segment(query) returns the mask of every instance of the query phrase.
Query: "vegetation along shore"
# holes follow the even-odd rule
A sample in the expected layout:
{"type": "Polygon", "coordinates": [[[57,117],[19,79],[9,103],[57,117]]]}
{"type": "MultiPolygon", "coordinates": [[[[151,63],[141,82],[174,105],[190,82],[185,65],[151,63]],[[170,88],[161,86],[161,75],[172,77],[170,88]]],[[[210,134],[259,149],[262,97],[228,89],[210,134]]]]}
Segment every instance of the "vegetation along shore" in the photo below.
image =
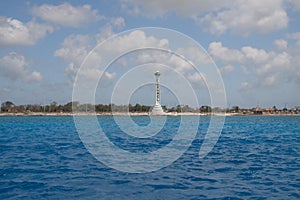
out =
{"type": "MultiPolygon", "coordinates": [[[[6,101],[1,104],[0,116],[61,116],[84,115],[133,115],[140,116],[145,115],[149,115],[149,111],[151,110],[152,106],[138,104],[132,105],[99,104],[95,105],[89,104],[81,104],[78,102],[69,102],[63,105],[60,105],[55,102],[53,102],[47,105],[28,104],[26,105],[16,105],[10,101],[6,101]]],[[[169,108],[165,106],[162,106],[167,115],[175,116],[180,115],[197,115],[201,116],[206,115],[224,115],[228,116],[241,115],[250,115],[283,116],[300,116],[300,106],[296,106],[292,108],[278,108],[274,106],[270,108],[261,108],[258,106],[251,108],[241,108],[238,106],[233,106],[230,108],[217,108],[219,107],[212,108],[208,105],[204,105],[198,108],[192,108],[187,105],[177,105],[177,106],[169,108]]]]}

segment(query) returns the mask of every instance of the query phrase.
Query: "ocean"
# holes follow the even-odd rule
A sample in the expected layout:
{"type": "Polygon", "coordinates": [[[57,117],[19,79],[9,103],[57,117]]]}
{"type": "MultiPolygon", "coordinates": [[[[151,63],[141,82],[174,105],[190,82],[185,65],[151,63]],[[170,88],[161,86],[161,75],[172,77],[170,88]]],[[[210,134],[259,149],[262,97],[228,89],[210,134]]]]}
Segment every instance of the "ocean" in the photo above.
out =
{"type": "MultiPolygon", "coordinates": [[[[235,116],[227,117],[221,134],[213,149],[203,158],[199,158],[199,151],[209,124],[210,116],[200,117],[198,132],[191,144],[183,154],[174,162],[155,171],[144,173],[130,173],[117,170],[100,162],[86,148],[77,131],[72,117],[64,116],[8,116],[0,118],[0,199],[161,199],[300,199],[300,117],[294,116],[235,116]]],[[[148,153],[163,147],[171,142],[180,124],[180,116],[168,116],[165,127],[153,138],[143,138],[137,139],[122,132],[111,116],[98,116],[98,121],[110,141],[120,148],[127,151],[148,153]]],[[[132,119],[140,126],[146,126],[150,119],[146,116],[136,116],[132,119]]],[[[190,124],[197,119],[197,115],[189,118],[190,124]]],[[[87,122],[90,117],[83,117],[87,122]]]]}

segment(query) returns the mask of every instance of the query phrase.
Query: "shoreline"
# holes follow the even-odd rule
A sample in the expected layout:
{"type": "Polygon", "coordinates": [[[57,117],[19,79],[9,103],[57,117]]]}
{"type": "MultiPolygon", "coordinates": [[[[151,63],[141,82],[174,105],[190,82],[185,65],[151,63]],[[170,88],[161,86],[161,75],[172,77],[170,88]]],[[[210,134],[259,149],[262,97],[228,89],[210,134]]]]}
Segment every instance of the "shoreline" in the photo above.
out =
{"type": "MultiPolygon", "coordinates": [[[[113,113],[113,114],[109,112],[105,113],[83,112],[75,113],[53,113],[35,112],[31,112],[29,113],[0,113],[0,117],[3,116],[152,116],[148,113],[133,113],[135,112],[129,113],[121,113],[123,112],[113,113]]],[[[255,114],[231,113],[196,113],[186,112],[184,113],[167,113],[162,116],[226,116],[227,117],[232,116],[300,116],[300,113],[284,113],[272,114],[268,113],[259,115],[255,114]]]]}

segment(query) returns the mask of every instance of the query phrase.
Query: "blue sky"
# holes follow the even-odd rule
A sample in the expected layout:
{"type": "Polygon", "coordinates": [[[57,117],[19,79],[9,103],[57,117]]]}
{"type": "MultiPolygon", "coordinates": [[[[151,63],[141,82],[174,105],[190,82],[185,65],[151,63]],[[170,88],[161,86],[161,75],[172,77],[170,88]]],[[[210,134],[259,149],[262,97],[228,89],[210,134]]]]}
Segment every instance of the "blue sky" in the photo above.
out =
{"type": "MultiPolygon", "coordinates": [[[[9,100],[17,104],[42,104],[54,101],[64,104],[72,100],[72,93],[74,78],[83,60],[88,53],[98,42],[103,41],[114,34],[134,28],[147,27],[159,27],[172,29],[184,33],[202,45],[218,66],[225,85],[228,106],[238,105],[242,107],[254,107],[258,104],[263,107],[269,107],[276,106],[281,109],[285,104],[289,107],[300,106],[299,88],[300,84],[300,4],[298,0],[254,0],[250,1],[242,0],[220,0],[204,1],[192,0],[188,1],[170,0],[163,1],[155,0],[149,1],[139,0],[65,1],[21,1],[11,0],[0,2],[0,102],[9,100]]],[[[132,103],[152,104],[153,100],[151,85],[140,88],[132,98],[132,103]]],[[[113,87],[108,84],[97,96],[96,103],[109,103],[113,87]]],[[[122,75],[118,67],[112,67],[110,71],[106,73],[107,82],[119,80],[122,75]]],[[[162,103],[171,106],[178,103],[167,89],[163,89],[162,103]]],[[[210,104],[209,98],[200,98],[199,104],[210,104]]],[[[207,97],[207,91],[202,94],[207,97]]],[[[91,75],[98,75],[90,71],[91,75]]]]}

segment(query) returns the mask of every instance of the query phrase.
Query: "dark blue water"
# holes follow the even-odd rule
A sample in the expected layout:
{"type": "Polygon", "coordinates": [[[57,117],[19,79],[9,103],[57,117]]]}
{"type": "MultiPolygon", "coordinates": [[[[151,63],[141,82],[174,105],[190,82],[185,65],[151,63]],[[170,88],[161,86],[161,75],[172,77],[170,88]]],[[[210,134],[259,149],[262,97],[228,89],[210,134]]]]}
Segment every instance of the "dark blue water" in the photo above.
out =
{"type": "MultiPolygon", "coordinates": [[[[201,117],[199,130],[195,140],[187,151],[173,164],[158,171],[142,174],[133,174],[121,172],[110,168],[99,162],[86,150],[77,133],[72,117],[0,117],[0,199],[72,199],[76,198],[85,199],[300,199],[300,117],[264,117],[251,116],[247,117],[227,117],[225,125],[218,142],[210,153],[203,160],[198,157],[201,144],[209,122],[209,117],[201,117]]],[[[107,132],[109,138],[122,148],[130,150],[129,145],[133,145],[135,151],[150,151],[169,143],[178,126],[178,117],[173,117],[168,120],[168,127],[162,130],[153,140],[145,139],[140,144],[144,148],[138,148],[140,140],[136,140],[121,133],[113,122],[111,117],[99,117],[100,124],[107,132]]],[[[134,119],[138,124],[148,123],[149,117],[138,117],[134,119]]]]}

